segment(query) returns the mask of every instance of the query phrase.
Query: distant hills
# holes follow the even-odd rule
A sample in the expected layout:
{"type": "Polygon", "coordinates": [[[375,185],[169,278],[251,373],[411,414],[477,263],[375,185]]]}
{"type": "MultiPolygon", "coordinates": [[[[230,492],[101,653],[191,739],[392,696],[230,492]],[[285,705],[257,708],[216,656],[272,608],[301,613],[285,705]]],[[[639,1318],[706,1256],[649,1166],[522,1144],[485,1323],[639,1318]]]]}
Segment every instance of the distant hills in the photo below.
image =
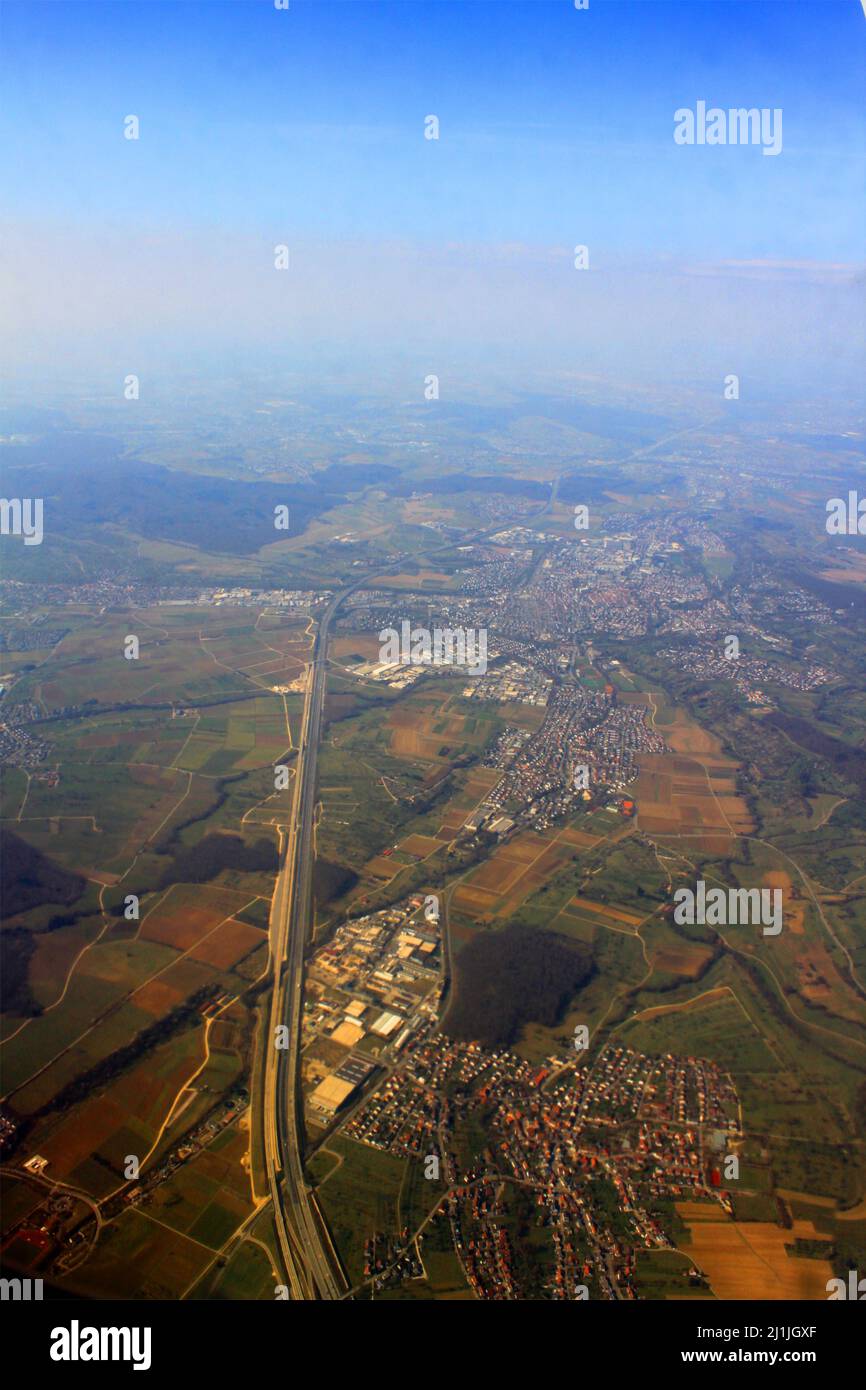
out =
{"type": "Polygon", "coordinates": [[[296,482],[245,481],[173,469],[123,456],[120,443],[95,434],[55,431],[38,440],[6,445],[3,450],[4,496],[43,497],[45,537],[77,538],[105,526],[150,539],[193,545],[208,551],[241,556],[255,553],[263,546],[302,533],[313,518],[346,501],[347,493],[400,478],[399,470],[385,465],[367,465],[357,469],[338,463],[316,473],[314,481],[296,482]],[[289,529],[275,530],[274,509],[280,504],[289,507],[289,529]]]}

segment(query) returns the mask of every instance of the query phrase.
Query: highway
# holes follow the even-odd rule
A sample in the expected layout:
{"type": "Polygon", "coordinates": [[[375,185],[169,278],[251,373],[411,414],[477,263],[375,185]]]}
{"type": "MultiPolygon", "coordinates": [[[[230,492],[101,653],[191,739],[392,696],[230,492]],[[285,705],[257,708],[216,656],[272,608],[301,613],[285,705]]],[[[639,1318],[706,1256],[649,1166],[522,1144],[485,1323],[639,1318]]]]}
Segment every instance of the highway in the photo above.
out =
{"type": "Polygon", "coordinates": [[[267,1047],[265,1091],[265,1147],[267,1176],[273,1203],[277,1237],[292,1299],[340,1299],[344,1285],[328,1233],[304,1178],[299,1082],[304,960],[312,904],[313,826],[316,797],[316,764],[326,683],[328,630],[335,610],[350,589],[345,589],[332,600],[320,622],[307,681],[301,736],[296,758],[293,807],[289,829],[281,839],[281,862],[271,910],[271,933],[274,982],[267,1047]],[[287,1045],[284,1049],[275,1046],[278,1025],[285,1025],[287,1045]]]}

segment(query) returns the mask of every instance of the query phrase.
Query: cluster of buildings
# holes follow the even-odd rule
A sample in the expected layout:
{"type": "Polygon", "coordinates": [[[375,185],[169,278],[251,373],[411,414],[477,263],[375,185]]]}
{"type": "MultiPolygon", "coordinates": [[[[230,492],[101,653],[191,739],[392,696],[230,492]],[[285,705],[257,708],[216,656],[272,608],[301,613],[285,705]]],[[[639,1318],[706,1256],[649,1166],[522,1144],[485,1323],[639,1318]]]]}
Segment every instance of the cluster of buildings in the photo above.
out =
{"type": "Polygon", "coordinates": [[[391,689],[401,690],[413,685],[430,667],[420,664],[397,664],[382,662],[362,662],[350,668],[353,674],[362,679],[387,684],[391,689]]]}
{"type": "Polygon", "coordinates": [[[730,605],[719,598],[713,597],[702,604],[678,609],[666,615],[665,620],[658,625],[657,634],[665,636],[679,634],[698,639],[717,638],[732,631],[736,621],[731,611],[730,605]]]}
{"type": "Polygon", "coordinates": [[[730,1075],[706,1059],[670,1055],[652,1057],[620,1046],[607,1045],[589,1068],[573,1071],[555,1057],[539,1068],[507,1051],[495,1052],[422,1030],[381,1085],[348,1120],[342,1132],[358,1142],[426,1165],[436,1157],[444,1190],[435,1219],[446,1223],[467,1281],[481,1299],[635,1298],[639,1251],[672,1248],[659,1204],[683,1198],[711,1197],[730,1210],[730,1196],[720,1181],[721,1156],[740,1144],[739,1100],[730,1075]],[[526,1223],[534,1227],[532,1261],[524,1256],[526,1223]],[[466,1142],[483,1122],[484,1144],[466,1142]]]}
{"type": "Polygon", "coordinates": [[[424,1271],[417,1243],[407,1241],[408,1232],[404,1230],[398,1235],[386,1232],[373,1232],[364,1242],[364,1277],[370,1280],[376,1291],[414,1279],[423,1278],[424,1271]]]}
{"type": "MultiPolygon", "coordinates": [[[[546,679],[567,664],[577,636],[599,633],[618,641],[640,638],[656,630],[689,630],[708,603],[719,603],[721,611],[712,615],[722,623],[725,608],[711,592],[703,576],[682,562],[684,547],[695,544],[712,554],[722,543],[700,523],[691,524],[678,517],[617,519],[615,531],[602,527],[587,535],[576,532],[572,538],[529,527],[514,526],[485,542],[464,547],[467,563],[459,572],[460,592],[440,595],[409,593],[402,595],[398,612],[393,595],[383,590],[362,590],[353,596],[338,619],[338,628],[376,631],[396,626],[409,613],[421,625],[487,630],[493,636],[498,651],[546,679]]],[[[374,670],[375,662],[357,668],[358,675],[395,682],[396,672],[374,670]]],[[[489,697],[483,685],[466,692],[475,698],[502,698],[492,685],[489,697]]],[[[514,669],[518,691],[525,688],[526,675],[514,669]]],[[[540,702],[538,696],[527,690],[528,703],[540,702]]]]}
{"type": "MultiPolygon", "coordinates": [[[[687,557],[698,550],[703,558],[725,556],[724,542],[708,524],[674,514],[619,516],[604,522],[599,530],[566,538],[519,526],[493,539],[500,543],[467,547],[471,562],[462,573],[458,595],[407,595],[405,601],[431,619],[434,606],[437,622],[483,627],[493,635],[499,652],[520,660],[540,672],[555,673],[577,637],[598,633],[616,642],[674,633],[705,639],[735,632],[785,641],[792,623],[814,624],[831,619],[831,611],[821,599],[758,566],[748,585],[735,585],[723,593],[687,557]]],[[[389,607],[387,594],[371,595],[380,618],[389,607]]]]}
{"type": "Polygon", "coordinates": [[[485,800],[483,812],[505,812],[537,829],[545,829],[558,818],[572,811],[581,801],[588,802],[600,788],[619,795],[638,777],[638,754],[665,752],[664,738],[648,724],[645,705],[636,703],[623,703],[610,683],[597,690],[575,683],[553,685],[542,726],[528,738],[501,738],[493,759],[514,747],[514,753],[501,778],[485,800]],[[580,772],[588,768],[587,778],[580,772]]]}
{"type": "Polygon", "coordinates": [[[304,1090],[311,1120],[321,1125],[327,1123],[354,1097],[375,1069],[398,1057],[416,1030],[435,1016],[441,981],[441,939],[436,898],[413,897],[391,908],[360,917],[337,927],[331,939],[315,953],[307,977],[302,1032],[304,1090]]]}
{"type": "Polygon", "coordinates": [[[43,624],[35,623],[26,627],[14,628],[0,633],[0,652],[22,652],[52,648],[58,644],[68,632],[69,628],[52,628],[43,624]]]}
{"type": "Polygon", "coordinates": [[[832,609],[817,596],[794,584],[782,581],[764,566],[759,566],[748,588],[738,585],[733,586],[729,596],[732,610],[746,620],[751,620],[758,626],[771,622],[775,624],[783,634],[787,632],[791,622],[801,622],[806,628],[829,623],[833,616],[832,609]]]}
{"type": "Polygon", "coordinates": [[[605,687],[605,698],[610,702],[599,722],[584,728],[578,737],[576,747],[569,749],[572,763],[587,763],[591,769],[593,781],[615,792],[621,792],[637,777],[639,770],[637,759],[639,754],[665,752],[666,745],[662,735],[651,727],[647,720],[646,707],[641,704],[626,704],[616,699],[616,694],[605,687]]]}
{"type": "Polygon", "coordinates": [[[466,551],[473,563],[464,573],[461,584],[461,593],[493,607],[501,606],[526,581],[531,569],[534,545],[542,543],[542,537],[528,532],[523,528],[513,528],[492,538],[489,546],[472,546],[466,551]]]}
{"type": "Polygon", "coordinates": [[[525,809],[531,824],[539,826],[574,808],[583,797],[583,788],[576,787],[573,775],[573,764],[579,760],[571,757],[571,748],[577,749],[581,735],[589,719],[600,716],[605,699],[579,685],[562,685],[554,688],[541,726],[523,746],[501,779],[488,795],[484,806],[491,811],[517,807],[525,809]]]}
{"type": "Polygon", "coordinates": [[[465,698],[509,703],[520,703],[543,708],[547,706],[553,681],[545,673],[517,660],[506,660],[473,681],[463,692],[465,698]]]}
{"type": "MultiPolygon", "coordinates": [[[[447,595],[409,594],[401,596],[401,613],[395,613],[393,595],[373,590],[356,595],[357,609],[343,618],[348,627],[360,619],[393,626],[408,609],[420,623],[461,625],[490,632],[499,656],[480,677],[468,681],[462,694],[469,700],[524,703],[544,708],[544,722],[534,734],[512,726],[498,737],[485,758],[504,774],[480,811],[489,821],[498,815],[541,831],[601,793],[620,797],[637,777],[639,754],[665,752],[664,739],[649,723],[644,705],[619,698],[611,686],[583,686],[570,679],[578,642],[596,634],[613,641],[685,636],[694,642],[663,646],[655,654],[675,668],[706,679],[729,679],[752,706],[772,705],[766,689],[776,684],[807,693],[834,679],[834,673],[816,660],[782,662],[751,655],[728,661],[722,638],[730,633],[758,637],[790,656],[791,622],[819,623],[833,617],[823,601],[757,566],[748,583],[723,590],[690,556],[697,550],[702,560],[726,557],[725,540],[710,523],[674,511],[619,514],[568,538],[530,524],[510,526],[486,542],[464,547],[468,562],[460,574],[460,593],[447,595]],[[589,786],[574,781],[575,768],[589,767],[589,786]]],[[[382,668],[366,662],[356,672],[402,688],[421,678],[426,667],[382,668]]]]}
{"type": "MultiPolygon", "coordinates": [[[[0,764],[14,765],[25,770],[36,769],[51,753],[50,745],[33,730],[32,721],[39,719],[42,713],[31,700],[13,704],[7,701],[0,706],[0,764]]],[[[0,696],[4,692],[0,686],[0,696]]],[[[56,772],[52,778],[58,779],[56,772]]]]}
{"type": "Polygon", "coordinates": [[[784,586],[763,573],[755,576],[750,587],[736,585],[722,597],[717,594],[707,595],[704,601],[686,603],[681,607],[671,609],[655,623],[654,631],[658,636],[681,635],[704,641],[712,638],[718,643],[723,636],[732,633],[755,638],[780,649],[791,650],[790,634],[793,626],[802,621],[805,628],[828,623],[832,617],[830,610],[822,601],[796,586],[784,586]]]}
{"type": "Polygon", "coordinates": [[[90,1240],[86,1225],[82,1229],[82,1218],[87,1212],[83,1202],[74,1194],[46,1188],[35,1205],[6,1231],[0,1255],[16,1270],[24,1269],[29,1273],[48,1268],[52,1272],[62,1272],[82,1262],[90,1251],[90,1240]]]}
{"type": "Polygon", "coordinates": [[[624,538],[580,537],[560,542],[550,550],[527,584],[505,596],[500,612],[491,619],[492,626],[516,637],[539,638],[545,642],[567,641],[581,634],[600,632],[621,640],[643,636],[648,630],[648,615],[628,579],[636,564],[631,541],[624,538]]]}
{"type": "MultiPolygon", "coordinates": [[[[86,582],[34,583],[8,579],[0,581],[0,606],[11,611],[22,604],[15,616],[26,616],[27,610],[38,610],[48,608],[72,608],[82,606],[95,609],[100,614],[112,609],[135,607],[148,607],[177,592],[177,588],[141,580],[113,572],[102,572],[86,582]]],[[[189,590],[188,602],[193,600],[193,591],[189,590]]]]}
{"type": "Polygon", "coordinates": [[[704,680],[729,680],[750,704],[766,707],[774,703],[764,688],[768,685],[780,685],[789,689],[806,692],[814,690],[836,678],[835,673],[826,666],[818,664],[786,665],[764,658],[742,654],[735,658],[726,658],[722,646],[703,646],[697,647],[663,649],[656,654],[674,669],[685,672],[704,680]]]}
{"type": "Polygon", "coordinates": [[[532,731],[508,724],[494,738],[486,750],[481,760],[483,766],[504,770],[508,768],[532,737],[532,731]]]}
{"type": "Polygon", "coordinates": [[[230,588],[208,588],[198,591],[192,599],[174,597],[161,599],[161,605],[178,606],[191,603],[196,606],[219,607],[223,606],[240,607],[262,607],[266,610],[278,611],[295,610],[310,612],[324,605],[331,596],[328,590],[263,589],[241,586],[230,588]]]}

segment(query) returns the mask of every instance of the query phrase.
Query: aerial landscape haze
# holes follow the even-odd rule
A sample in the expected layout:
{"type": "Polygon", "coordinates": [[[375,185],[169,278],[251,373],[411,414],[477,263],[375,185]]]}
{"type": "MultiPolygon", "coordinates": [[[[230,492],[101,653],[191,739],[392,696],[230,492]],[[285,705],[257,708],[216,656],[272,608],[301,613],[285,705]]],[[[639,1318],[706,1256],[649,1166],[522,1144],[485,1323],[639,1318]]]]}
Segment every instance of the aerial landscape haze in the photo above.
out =
{"type": "MultiPolygon", "coordinates": [[[[4,336],[0,409],[0,1282],[2,1297],[42,1320],[40,1363],[117,1359],[157,1374],[173,1361],[160,1330],[181,1338],[178,1366],[194,1372],[201,1337],[269,1302],[565,1302],[636,1370],[650,1326],[660,1361],[806,1361],[827,1372],[851,1325],[826,1303],[866,1301],[866,107],[866,8],[856,0],[505,0],[286,0],[3,0],[1,33],[4,336]]],[[[233,1324],[272,1355],[283,1332],[247,1320],[233,1324]]]]}

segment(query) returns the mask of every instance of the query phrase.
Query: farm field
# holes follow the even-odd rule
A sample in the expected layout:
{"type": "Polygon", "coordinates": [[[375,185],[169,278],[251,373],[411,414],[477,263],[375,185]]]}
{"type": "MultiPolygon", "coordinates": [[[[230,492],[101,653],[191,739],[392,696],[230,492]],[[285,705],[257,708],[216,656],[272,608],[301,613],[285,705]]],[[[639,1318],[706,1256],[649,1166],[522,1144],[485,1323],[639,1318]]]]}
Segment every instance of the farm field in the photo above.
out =
{"type": "Polygon", "coordinates": [[[601,837],[594,837],[565,827],[541,834],[525,832],[495,848],[489,857],[478,869],[472,870],[456,888],[451,900],[455,913],[486,921],[507,919],[569,864],[579,858],[580,854],[600,843],[601,837]],[[580,836],[582,843],[575,843],[575,833],[580,836]]]}
{"type": "Polygon", "coordinates": [[[826,1300],[827,1281],[833,1277],[833,1267],[825,1260],[793,1257],[787,1249],[797,1239],[820,1239],[820,1234],[810,1221],[796,1220],[789,1231],[773,1223],[732,1221],[718,1208],[701,1203],[677,1202],[677,1213],[688,1227],[689,1235],[684,1247],[708,1276],[712,1290],[719,1299],[745,1299],[757,1301],[790,1300],[826,1300]]]}
{"type": "MultiPolygon", "coordinates": [[[[274,792],[273,765],[292,758],[300,723],[302,693],[275,694],[270,686],[297,681],[309,653],[308,623],[250,613],[162,607],[78,623],[21,685],[47,715],[52,778],[12,776],[5,789],[4,822],[57,875],[61,870],[81,877],[67,902],[40,901],[4,922],[20,944],[19,987],[3,1019],[2,1065],[4,1104],[26,1128],[26,1149],[42,1154],[52,1175],[105,1202],[123,1185],[125,1161],[134,1154],[147,1172],[247,1076],[253,1025],[243,997],[267,967],[268,911],[276,858],[275,826],[292,791],[274,792]],[[122,639],[132,631],[141,636],[139,663],[123,660],[122,639]]],[[[179,1297],[199,1270],[201,1245],[217,1246],[249,1212],[248,1137],[237,1130],[226,1179],[191,1221],[124,1210],[75,1288],[179,1297]]],[[[156,1206],[180,1204],[162,1187],[156,1206]]]]}
{"type": "Polygon", "coordinates": [[[744,801],[736,793],[736,764],[707,748],[694,756],[669,753],[661,754],[643,754],[639,756],[640,775],[635,789],[640,827],[649,833],[660,834],[688,833],[723,840],[726,834],[748,834],[755,828],[744,801]]]}
{"type": "Polygon", "coordinates": [[[182,1299],[201,1277],[213,1259],[210,1249],[188,1237],[150,1219],[144,1211],[132,1208],[126,1211],[105,1231],[94,1254],[68,1281],[71,1291],[80,1296],[97,1299],[182,1299]]]}
{"type": "Polygon", "coordinates": [[[360,1281],[363,1276],[363,1242],[377,1231],[392,1233],[397,1229],[397,1201],[404,1179],[405,1161],[341,1137],[328,1142],[329,1153],[318,1154],[312,1165],[318,1198],[352,1282],[360,1281]],[[331,1151],[343,1159],[339,1166],[335,1166],[331,1151]]]}

